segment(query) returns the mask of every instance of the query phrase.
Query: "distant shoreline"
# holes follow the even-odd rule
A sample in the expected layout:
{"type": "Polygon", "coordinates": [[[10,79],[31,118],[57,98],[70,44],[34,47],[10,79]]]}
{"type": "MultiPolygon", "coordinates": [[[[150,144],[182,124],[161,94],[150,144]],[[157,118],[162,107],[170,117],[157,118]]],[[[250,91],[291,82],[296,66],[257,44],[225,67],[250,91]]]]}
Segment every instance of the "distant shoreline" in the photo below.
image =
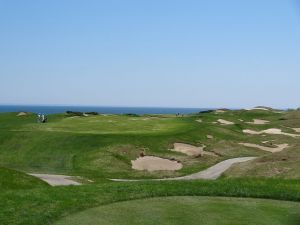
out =
{"type": "Polygon", "coordinates": [[[49,106],[43,105],[45,106],[29,105],[0,105],[0,113],[9,112],[28,112],[37,113],[52,114],[63,113],[69,110],[69,111],[90,112],[94,112],[106,114],[123,114],[130,113],[142,115],[143,114],[174,114],[178,113],[183,114],[188,114],[195,113],[207,110],[216,109],[214,108],[181,108],[173,107],[175,108],[169,107],[120,107],[98,106],[49,106]]]}

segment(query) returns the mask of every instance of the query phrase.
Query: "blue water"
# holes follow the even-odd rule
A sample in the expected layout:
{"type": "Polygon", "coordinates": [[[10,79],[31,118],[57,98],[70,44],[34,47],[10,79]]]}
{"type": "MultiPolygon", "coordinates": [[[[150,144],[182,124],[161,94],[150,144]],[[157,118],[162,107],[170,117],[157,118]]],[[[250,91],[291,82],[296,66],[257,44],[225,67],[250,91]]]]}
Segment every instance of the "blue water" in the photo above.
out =
{"type": "Polygon", "coordinates": [[[92,112],[96,112],[106,114],[122,114],[131,113],[143,115],[141,114],[174,114],[178,113],[183,114],[187,114],[196,113],[202,111],[208,110],[208,108],[173,108],[151,107],[115,107],[93,106],[47,106],[17,105],[0,105],[0,112],[28,112],[39,113],[50,114],[63,113],[66,111],[92,112]]]}

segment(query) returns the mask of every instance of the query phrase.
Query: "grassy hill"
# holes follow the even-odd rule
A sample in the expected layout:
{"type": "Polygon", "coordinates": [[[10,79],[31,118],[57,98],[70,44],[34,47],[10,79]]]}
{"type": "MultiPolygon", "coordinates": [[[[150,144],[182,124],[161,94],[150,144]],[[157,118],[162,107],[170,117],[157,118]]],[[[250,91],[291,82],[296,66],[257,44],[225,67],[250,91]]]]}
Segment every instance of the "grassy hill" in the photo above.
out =
{"type": "MultiPolygon", "coordinates": [[[[300,128],[300,111],[279,112],[272,110],[233,110],[235,111],[201,113],[182,117],[171,115],[148,115],[142,116],[114,115],[69,116],[64,114],[50,115],[46,124],[37,124],[35,114],[20,116],[15,113],[0,113],[0,224],[48,224],[67,216],[65,221],[77,220],[78,216],[85,218],[90,214],[89,208],[100,206],[97,212],[105,213],[111,210],[109,203],[145,198],[173,196],[223,196],[265,198],[300,202],[299,138],[280,134],[263,134],[253,135],[242,133],[246,129],[260,131],[271,128],[277,128],[288,134],[300,134],[291,128],[300,128]],[[139,179],[173,177],[195,173],[226,159],[245,156],[258,156],[255,160],[233,166],[218,181],[189,181],[121,183],[110,182],[109,178],[139,179]],[[150,155],[179,161],[184,166],[180,171],[140,171],[131,169],[131,160],[138,158],[141,152],[150,155]],[[51,187],[45,183],[24,173],[39,173],[62,174],[82,177],[83,179],[92,181],[85,185],[73,187],[51,187]],[[201,157],[189,156],[179,152],[170,151],[175,143],[184,143],[196,146],[206,146],[205,151],[211,152],[218,156],[205,155],[201,157]],[[281,152],[273,153],[241,145],[240,142],[256,144],[267,147],[273,147],[277,144],[288,143],[289,147],[281,152]],[[266,124],[251,124],[253,119],[268,120],[266,124]],[[234,123],[230,125],[221,125],[219,118],[234,123]],[[84,213],[76,215],[80,210],[84,213]]],[[[295,224],[295,213],[299,208],[297,203],[283,202],[282,209],[277,204],[261,201],[261,206],[268,211],[252,212],[263,217],[270,216],[272,224],[295,224]],[[290,214],[285,213],[290,206],[290,214]]],[[[213,210],[216,199],[195,198],[194,205],[185,207],[196,207],[197,213],[204,213],[203,209],[198,205],[203,201],[209,201],[213,210]]],[[[237,199],[232,206],[233,211],[240,206],[240,215],[254,208],[254,205],[245,206],[237,199]]],[[[165,219],[173,215],[169,209],[178,203],[166,201],[165,219]]],[[[221,211],[205,211],[207,218],[220,216],[224,216],[221,211]]],[[[144,210],[138,213],[148,222],[152,220],[144,210]]],[[[136,203],[130,201],[126,203],[135,211],[136,203]]],[[[192,217],[181,224],[192,224],[192,217]]],[[[118,211],[124,206],[120,205],[114,210],[118,211]]],[[[86,224],[91,221],[85,220],[79,224],[86,224]]],[[[229,199],[225,200],[224,205],[229,204],[229,199]]],[[[129,217],[127,223],[131,221],[129,217]]]]}

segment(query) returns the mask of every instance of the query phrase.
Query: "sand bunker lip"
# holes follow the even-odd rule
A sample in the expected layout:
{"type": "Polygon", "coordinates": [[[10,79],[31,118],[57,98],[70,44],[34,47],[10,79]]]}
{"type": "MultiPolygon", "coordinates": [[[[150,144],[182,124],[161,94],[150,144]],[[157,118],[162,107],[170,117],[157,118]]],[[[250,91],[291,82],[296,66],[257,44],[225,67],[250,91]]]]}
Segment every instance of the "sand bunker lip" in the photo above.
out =
{"type": "Polygon", "coordinates": [[[16,115],[19,116],[25,116],[29,114],[25,112],[24,112],[20,112],[16,115]]]}
{"type": "Polygon", "coordinates": [[[233,125],[234,123],[233,122],[222,119],[218,119],[217,122],[218,122],[222,125],[233,125]]]}
{"type": "Polygon", "coordinates": [[[274,146],[278,146],[276,147],[270,147],[262,146],[257,144],[247,143],[239,143],[239,144],[244,146],[247,147],[253,148],[257,148],[261,150],[270,152],[272,153],[279,152],[289,147],[289,144],[279,144],[274,146]]]}
{"type": "Polygon", "coordinates": [[[291,128],[296,132],[300,132],[300,128],[291,128]]]}
{"type": "Polygon", "coordinates": [[[284,132],[283,133],[281,129],[275,128],[271,128],[270,129],[259,131],[255,131],[247,129],[242,131],[244,132],[242,133],[255,135],[266,134],[283,135],[289,136],[292,137],[299,137],[300,135],[298,134],[293,134],[284,132]]]}
{"type": "Polygon", "coordinates": [[[73,180],[71,180],[75,177],[63,175],[44,174],[28,174],[34,176],[44,181],[50,185],[53,186],[62,186],[77,185],[81,185],[80,183],[73,180]]]}
{"type": "Polygon", "coordinates": [[[269,123],[270,121],[259,119],[253,119],[253,122],[246,122],[247,124],[262,125],[269,123]]]}
{"type": "Polygon", "coordinates": [[[172,171],[179,170],[182,168],[182,164],[176,161],[171,160],[153,156],[143,156],[145,157],[140,157],[135,160],[133,160],[131,161],[132,165],[132,169],[139,170],[156,171],[172,171]]]}
{"type": "Polygon", "coordinates": [[[194,146],[189,144],[181,143],[174,143],[174,149],[171,149],[171,151],[173,151],[180,152],[189,156],[202,156],[204,155],[217,156],[217,155],[211,152],[204,151],[204,149],[206,146],[204,145],[201,147],[194,146]]]}
{"type": "Polygon", "coordinates": [[[122,179],[109,179],[113,181],[126,182],[149,181],[157,181],[178,180],[192,180],[203,179],[214,180],[218,178],[228,169],[234,164],[236,163],[240,163],[252,160],[258,158],[256,157],[241,157],[239,158],[234,158],[226,160],[216,164],[213,166],[208,168],[208,169],[201,171],[200,172],[185,176],[172,178],[158,179],[142,179],[138,180],[122,179]]]}

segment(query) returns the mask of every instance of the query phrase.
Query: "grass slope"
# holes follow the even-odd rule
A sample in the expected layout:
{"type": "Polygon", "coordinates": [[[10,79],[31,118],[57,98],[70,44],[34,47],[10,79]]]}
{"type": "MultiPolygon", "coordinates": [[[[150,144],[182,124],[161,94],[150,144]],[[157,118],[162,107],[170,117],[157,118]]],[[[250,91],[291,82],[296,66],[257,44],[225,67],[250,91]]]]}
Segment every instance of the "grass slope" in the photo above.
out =
{"type": "Polygon", "coordinates": [[[123,201],[156,197],[179,196],[221,196],[258,198],[296,201],[300,202],[300,180],[290,180],[234,179],[224,180],[213,181],[179,181],[157,182],[129,183],[109,183],[93,185],[78,186],[37,188],[28,190],[13,190],[0,192],[0,224],[8,225],[13,224],[39,225],[50,224],[61,218],[81,211],[86,209],[116,202],[123,201]]]}
{"type": "Polygon", "coordinates": [[[46,187],[49,185],[44,182],[34,177],[23,173],[18,171],[10,170],[12,169],[2,168],[0,166],[0,190],[2,191],[9,190],[28,189],[35,188],[46,187]]]}
{"type": "MultiPolygon", "coordinates": [[[[295,133],[290,127],[300,127],[299,120],[300,111],[291,111],[282,113],[258,110],[251,111],[239,110],[219,114],[213,113],[205,113],[181,117],[175,117],[170,115],[133,117],[124,115],[114,116],[67,117],[63,115],[50,115],[48,124],[36,124],[36,115],[32,114],[18,117],[16,113],[0,113],[0,166],[26,172],[51,173],[57,173],[81,176],[93,180],[91,184],[74,187],[50,187],[37,179],[18,172],[6,169],[0,169],[0,224],[28,224],[33,225],[50,224],[63,217],[94,207],[108,205],[115,202],[156,197],[179,196],[221,196],[263,198],[300,202],[299,138],[288,137],[281,135],[244,135],[242,129],[248,129],[259,130],[271,128],[281,128],[284,132],[295,133]],[[237,167],[236,172],[230,171],[221,179],[214,181],[179,181],[128,183],[112,183],[106,178],[148,178],[171,177],[184,175],[199,171],[222,160],[241,156],[260,156],[261,158],[247,166],[237,167]],[[174,172],[150,172],[132,170],[130,161],[136,158],[142,150],[146,150],[146,154],[176,159],[182,162],[184,169],[174,172]],[[220,157],[191,157],[180,153],[169,151],[174,142],[182,142],[199,146],[206,145],[206,150],[216,152],[220,157]],[[274,154],[238,145],[239,141],[259,144],[269,139],[275,144],[288,143],[291,147],[279,153],[274,154]],[[262,119],[269,120],[270,124],[260,125],[253,125],[244,123],[253,119],[262,119]],[[224,126],[214,123],[220,118],[234,122],[235,125],[224,126]],[[249,176],[249,179],[232,179],[225,176],[240,177],[249,176]],[[208,139],[205,135],[212,135],[214,139],[208,139]],[[267,179],[263,177],[277,177],[277,179],[267,179]],[[196,121],[202,119],[201,123],[196,121]]],[[[270,208],[270,214],[277,211],[270,208]]]]}
{"type": "MultiPolygon", "coordinates": [[[[242,134],[242,129],[265,129],[277,126],[287,132],[293,132],[285,126],[289,119],[289,113],[284,114],[266,111],[241,111],[230,111],[221,114],[207,113],[183,117],[175,117],[171,115],[157,116],[144,116],[136,117],[121,115],[103,115],[84,117],[67,117],[63,115],[50,115],[48,124],[37,124],[35,115],[31,114],[27,116],[17,117],[15,113],[8,113],[0,114],[0,166],[31,172],[46,173],[58,173],[83,176],[102,183],[105,178],[150,178],[171,177],[189,174],[198,171],[225,159],[244,156],[255,156],[272,155],[263,151],[238,145],[237,142],[248,142],[261,144],[261,141],[277,139],[273,143],[289,143],[292,149],[299,143],[298,139],[279,135],[268,135],[264,136],[256,135],[246,135],[242,134]],[[166,158],[175,158],[183,163],[183,169],[175,172],[150,172],[132,171],[130,161],[138,157],[142,149],[146,149],[146,154],[160,156],[166,158]],[[218,158],[209,156],[197,158],[174,152],[168,151],[174,142],[182,142],[200,146],[204,144],[208,151],[212,151],[220,155],[218,158]],[[270,120],[270,124],[262,125],[251,125],[239,120],[250,121],[255,118],[270,120]],[[213,123],[220,118],[235,122],[235,125],[224,126],[213,123]],[[214,139],[207,139],[205,135],[213,135],[214,139]],[[198,119],[202,119],[202,123],[197,122],[198,119]]],[[[300,174],[296,167],[294,174],[300,174]]],[[[295,121],[293,116],[291,120],[295,121]]]]}

